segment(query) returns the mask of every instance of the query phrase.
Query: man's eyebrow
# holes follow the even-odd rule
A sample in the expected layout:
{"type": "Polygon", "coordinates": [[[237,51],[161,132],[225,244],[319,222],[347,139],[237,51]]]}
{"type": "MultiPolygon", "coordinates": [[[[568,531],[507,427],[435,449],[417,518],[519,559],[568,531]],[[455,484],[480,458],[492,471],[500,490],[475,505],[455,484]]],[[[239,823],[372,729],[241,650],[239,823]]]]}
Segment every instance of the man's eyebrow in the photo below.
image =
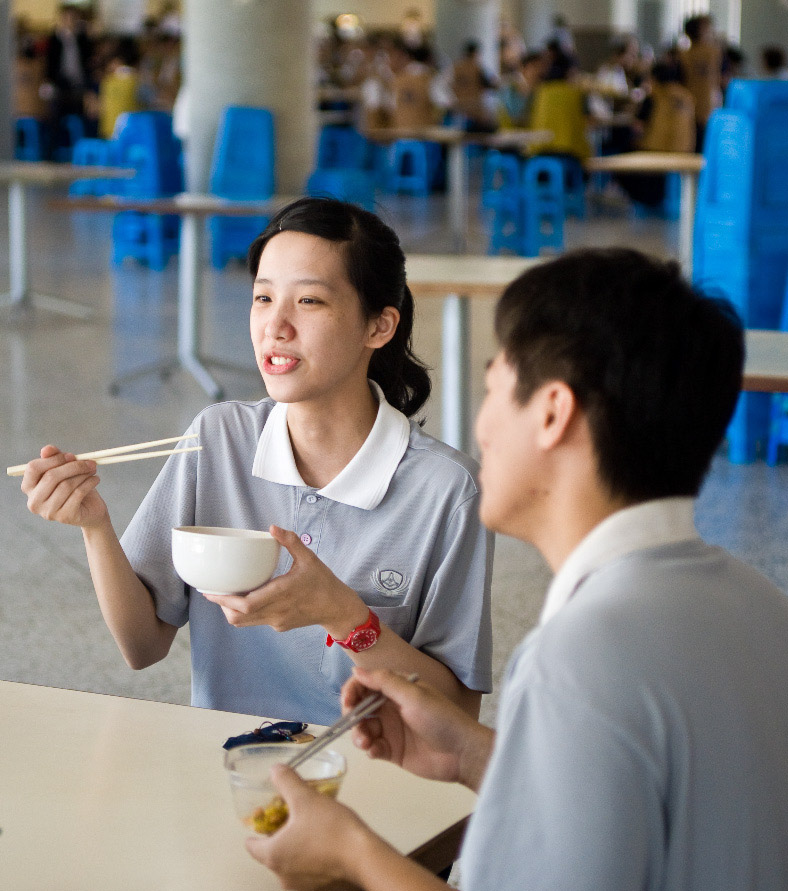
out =
{"type": "MultiPolygon", "coordinates": [[[[324,280],[318,279],[311,279],[308,278],[304,279],[299,279],[292,283],[298,285],[317,286],[321,286],[326,288],[330,288],[330,284],[324,280]]],[[[260,284],[269,285],[273,284],[271,279],[257,277],[254,282],[256,284],[260,284]]]]}

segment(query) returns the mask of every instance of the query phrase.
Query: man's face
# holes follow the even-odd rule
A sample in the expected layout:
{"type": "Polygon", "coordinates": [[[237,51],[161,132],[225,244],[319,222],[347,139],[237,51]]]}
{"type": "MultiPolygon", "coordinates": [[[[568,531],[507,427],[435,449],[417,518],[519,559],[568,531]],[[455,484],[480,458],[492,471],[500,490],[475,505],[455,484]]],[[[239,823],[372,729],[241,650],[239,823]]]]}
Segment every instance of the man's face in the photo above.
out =
{"type": "Polygon", "coordinates": [[[492,530],[532,541],[531,531],[547,491],[538,446],[541,413],[538,401],[533,398],[523,406],[515,400],[516,372],[500,352],[488,368],[486,376],[486,395],[477,419],[475,431],[481,454],[481,469],[480,476],[481,498],[480,515],[483,523],[492,530]]]}

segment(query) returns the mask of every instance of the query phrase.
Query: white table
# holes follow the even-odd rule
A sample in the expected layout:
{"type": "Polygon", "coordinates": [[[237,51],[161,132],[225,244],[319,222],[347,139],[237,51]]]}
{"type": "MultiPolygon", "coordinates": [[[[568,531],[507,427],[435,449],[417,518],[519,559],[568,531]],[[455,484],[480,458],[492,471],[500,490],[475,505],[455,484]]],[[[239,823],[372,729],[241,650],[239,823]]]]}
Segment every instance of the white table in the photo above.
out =
{"type": "Polygon", "coordinates": [[[690,153],[655,152],[637,151],[588,159],[585,164],[587,170],[594,172],[657,174],[679,173],[680,179],[679,261],[686,276],[691,280],[692,274],[693,238],[698,176],[706,163],[703,155],[690,153]]]}
{"type": "Polygon", "coordinates": [[[768,330],[748,329],[746,333],[746,347],[747,353],[742,390],[754,392],[788,392],[788,332],[768,330]]]}
{"type": "Polygon", "coordinates": [[[182,219],[178,260],[178,302],[177,355],[170,359],[145,365],[134,371],[116,378],[110,384],[110,392],[116,394],[123,384],[151,374],[166,376],[180,366],[191,374],[210,397],[220,399],[223,394],[222,388],[207,369],[206,364],[230,364],[211,362],[200,357],[200,271],[202,267],[202,226],[205,216],[270,216],[278,209],[293,200],[296,196],[273,196],[269,199],[246,202],[225,200],[209,194],[184,193],[171,198],[149,199],[125,199],[117,196],[83,197],[49,202],[49,206],[57,210],[104,212],[116,213],[130,210],[145,213],[168,215],[179,215],[182,219]]]}
{"type": "Polygon", "coordinates": [[[542,262],[545,258],[528,258],[516,256],[426,255],[411,254],[406,257],[407,282],[415,297],[439,297],[443,299],[442,338],[442,439],[450,445],[462,451],[468,451],[470,442],[470,300],[476,298],[498,298],[509,283],[525,271],[542,262]]]}
{"type": "Polygon", "coordinates": [[[468,211],[468,168],[465,147],[469,145],[481,145],[489,148],[525,150],[531,145],[548,141],[553,137],[551,131],[539,130],[507,130],[492,134],[473,133],[454,127],[436,126],[415,128],[377,128],[363,131],[365,136],[372,141],[387,144],[402,139],[412,139],[445,145],[447,149],[447,182],[449,223],[452,235],[452,244],[456,253],[463,254],[467,249],[468,211]]]}
{"type": "MultiPolygon", "coordinates": [[[[277,878],[248,855],[242,841],[248,834],[235,816],[224,766],[222,745],[227,737],[253,729],[262,719],[222,712],[0,681],[0,713],[3,727],[0,749],[0,888],[16,891],[93,891],[149,891],[266,891],[280,888],[277,878]]],[[[389,764],[371,761],[345,737],[334,745],[348,758],[348,772],[339,796],[404,855],[419,852],[419,861],[436,871],[451,863],[466,819],[475,805],[475,795],[461,786],[421,780],[389,764]]]]}
{"type": "Polygon", "coordinates": [[[9,256],[10,292],[0,298],[3,305],[19,311],[36,305],[48,310],[76,318],[88,318],[93,313],[90,308],[68,300],[33,293],[30,285],[29,262],[27,247],[26,197],[25,190],[30,185],[49,187],[82,179],[132,178],[137,171],[129,168],[103,167],[47,162],[15,162],[0,163],[0,181],[9,184],[9,256]]]}

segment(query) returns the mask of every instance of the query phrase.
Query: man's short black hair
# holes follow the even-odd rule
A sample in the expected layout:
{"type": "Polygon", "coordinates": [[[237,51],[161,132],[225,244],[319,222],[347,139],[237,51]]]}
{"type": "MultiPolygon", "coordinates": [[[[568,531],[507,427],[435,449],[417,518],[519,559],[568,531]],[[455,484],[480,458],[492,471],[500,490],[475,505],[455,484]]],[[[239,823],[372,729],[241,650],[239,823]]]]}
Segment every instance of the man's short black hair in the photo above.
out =
{"type": "Polygon", "coordinates": [[[725,433],[741,387],[744,357],[744,337],[740,320],[730,303],[702,295],[683,279],[676,262],[664,262],[629,249],[587,249],[570,253],[529,270],[507,287],[496,309],[496,333],[506,358],[517,373],[516,399],[524,405],[544,382],[562,379],[572,390],[587,416],[601,478],[612,495],[634,503],[661,497],[697,495],[712,458],[725,433]]]}

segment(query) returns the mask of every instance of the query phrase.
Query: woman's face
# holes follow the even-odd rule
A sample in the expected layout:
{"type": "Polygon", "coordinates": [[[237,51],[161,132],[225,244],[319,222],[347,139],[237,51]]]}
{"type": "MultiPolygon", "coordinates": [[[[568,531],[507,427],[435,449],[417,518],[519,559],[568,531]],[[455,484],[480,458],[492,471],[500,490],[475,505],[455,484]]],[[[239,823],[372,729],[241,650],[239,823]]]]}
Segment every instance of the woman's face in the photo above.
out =
{"type": "Polygon", "coordinates": [[[286,231],[272,237],[262,252],[253,289],[250,330],[257,363],[270,396],[278,402],[299,403],[351,396],[366,386],[367,369],[373,350],[380,345],[376,335],[378,320],[365,320],[358,294],[348,279],[342,246],[315,236],[286,231]]]}

